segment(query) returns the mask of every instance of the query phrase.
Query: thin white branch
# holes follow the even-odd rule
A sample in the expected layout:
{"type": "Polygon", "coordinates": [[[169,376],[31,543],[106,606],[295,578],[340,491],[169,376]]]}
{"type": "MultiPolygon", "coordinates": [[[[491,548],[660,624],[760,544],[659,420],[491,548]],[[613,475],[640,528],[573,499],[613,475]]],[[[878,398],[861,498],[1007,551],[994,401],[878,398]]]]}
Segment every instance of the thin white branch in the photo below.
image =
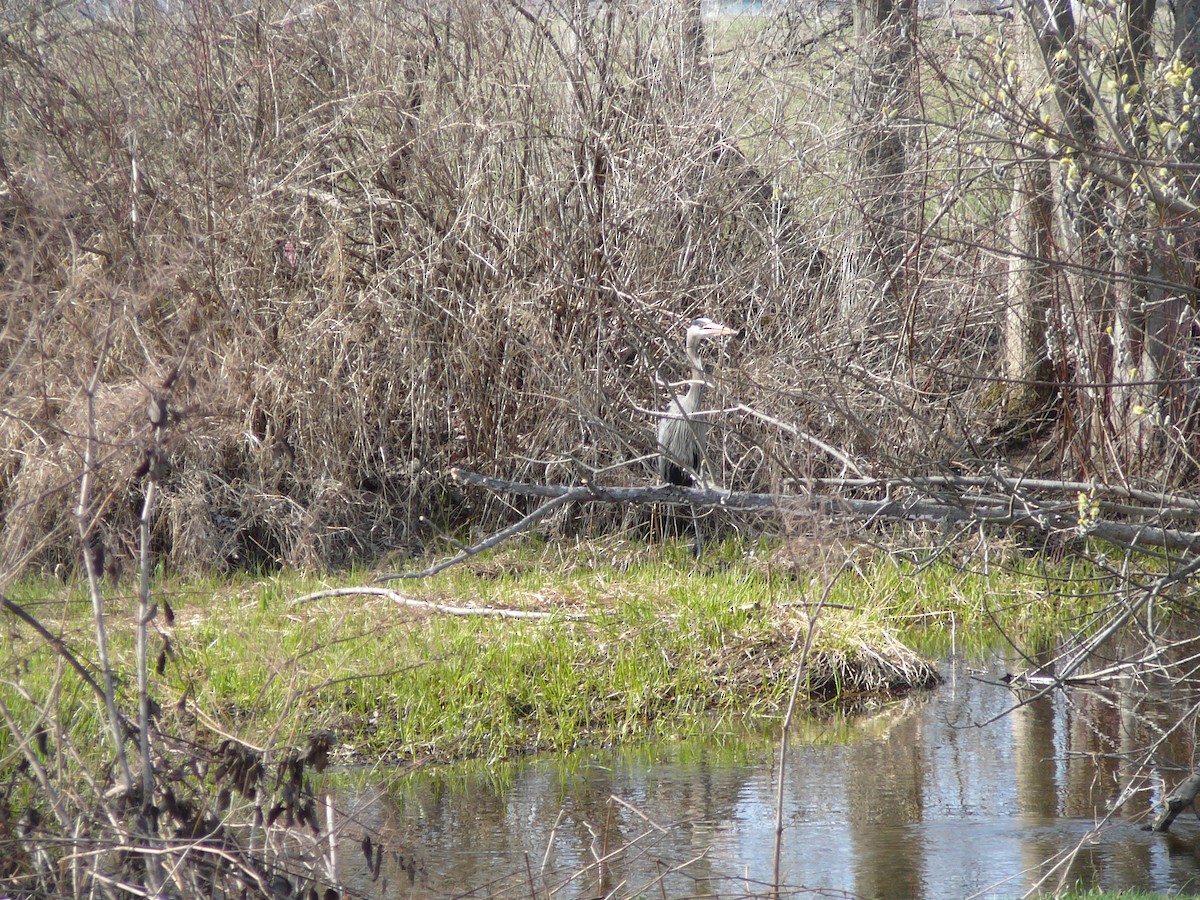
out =
{"type": "Polygon", "coordinates": [[[400,606],[421,609],[446,615],[463,616],[486,616],[512,619],[574,621],[590,619],[589,615],[486,607],[456,606],[417,599],[387,588],[377,587],[346,587],[315,592],[296,598],[295,602],[304,603],[326,598],[350,596],[376,596],[385,598],[400,606]]]}

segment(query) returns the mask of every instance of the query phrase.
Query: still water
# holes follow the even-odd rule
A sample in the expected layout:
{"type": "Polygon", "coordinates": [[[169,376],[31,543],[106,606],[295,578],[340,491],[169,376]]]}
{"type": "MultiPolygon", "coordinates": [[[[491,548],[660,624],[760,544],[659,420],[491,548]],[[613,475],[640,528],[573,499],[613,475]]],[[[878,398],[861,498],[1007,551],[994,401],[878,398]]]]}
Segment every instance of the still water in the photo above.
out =
{"type": "MultiPolygon", "coordinates": [[[[1192,763],[1193,731],[1185,727],[1147,756],[1147,743],[1180,720],[1141,683],[1072,690],[1015,707],[1017,696],[995,681],[1008,667],[995,658],[977,667],[947,661],[942,687],[867,714],[803,722],[788,751],[783,779],[782,896],[892,898],[1020,897],[1028,892],[1051,893],[1058,884],[1190,894],[1200,891],[1200,826],[1190,814],[1180,817],[1166,836],[1141,830],[1147,815],[1192,763]],[[1131,783],[1137,790],[1118,801],[1131,783]]],[[[772,882],[779,757],[775,737],[740,733],[642,748],[525,760],[500,767],[395,776],[376,771],[336,798],[345,818],[341,869],[347,888],[371,897],[666,897],[767,895],[772,882]],[[370,832],[386,848],[376,879],[365,869],[359,841],[370,832]]]]}

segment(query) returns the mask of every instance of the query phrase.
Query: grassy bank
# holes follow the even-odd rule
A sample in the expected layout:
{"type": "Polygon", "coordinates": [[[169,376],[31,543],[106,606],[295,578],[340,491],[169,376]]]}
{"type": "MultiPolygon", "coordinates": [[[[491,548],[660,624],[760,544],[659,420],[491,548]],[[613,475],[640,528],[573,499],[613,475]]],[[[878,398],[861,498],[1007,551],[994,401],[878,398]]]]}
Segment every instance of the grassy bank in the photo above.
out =
{"type": "MultiPolygon", "coordinates": [[[[304,595],[373,582],[377,572],[360,570],[329,577],[278,574],[201,580],[160,578],[156,596],[170,617],[159,615],[157,698],[165,716],[213,737],[232,736],[252,746],[299,745],[314,731],[334,731],[339,752],[356,757],[415,761],[510,755],[689,733],[724,715],[763,725],[782,715],[815,616],[812,647],[801,677],[803,696],[812,704],[867,702],[932,681],[934,669],[928,658],[991,635],[994,622],[1023,633],[1050,632],[1094,606],[1087,581],[1063,570],[1073,602],[1047,600],[1048,580],[1016,553],[1005,563],[862,553],[836,579],[818,616],[817,606],[834,571],[794,566],[795,554],[779,546],[726,543],[700,564],[679,548],[600,545],[530,544],[481,558],[428,579],[390,583],[407,605],[385,595],[304,595]],[[455,614],[450,607],[543,614],[544,618],[514,618],[504,614],[455,614]]],[[[30,581],[12,595],[45,622],[60,622],[69,644],[83,647],[91,638],[90,607],[80,585],[30,581]]],[[[86,733],[96,728],[100,711],[80,702],[83,693],[50,650],[39,643],[21,659],[20,685],[32,696],[48,696],[48,684],[61,677],[59,719],[86,733]]],[[[132,601],[123,585],[109,597],[113,651],[119,671],[132,669],[132,601]]],[[[10,625],[17,648],[36,645],[21,625],[10,625]]]]}

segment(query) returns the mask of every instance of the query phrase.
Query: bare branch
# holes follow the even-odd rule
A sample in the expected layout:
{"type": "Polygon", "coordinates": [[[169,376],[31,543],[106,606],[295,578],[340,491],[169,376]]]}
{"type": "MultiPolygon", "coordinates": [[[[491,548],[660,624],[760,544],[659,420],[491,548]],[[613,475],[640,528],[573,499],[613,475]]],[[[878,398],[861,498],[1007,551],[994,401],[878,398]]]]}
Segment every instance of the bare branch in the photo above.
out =
{"type": "Polygon", "coordinates": [[[297,598],[295,602],[303,603],[325,598],[351,596],[376,596],[385,598],[400,606],[421,609],[452,616],[475,616],[533,620],[585,620],[593,617],[559,612],[547,612],[509,609],[493,607],[467,607],[436,603],[417,599],[390,589],[363,586],[332,589],[310,593],[297,598]]]}

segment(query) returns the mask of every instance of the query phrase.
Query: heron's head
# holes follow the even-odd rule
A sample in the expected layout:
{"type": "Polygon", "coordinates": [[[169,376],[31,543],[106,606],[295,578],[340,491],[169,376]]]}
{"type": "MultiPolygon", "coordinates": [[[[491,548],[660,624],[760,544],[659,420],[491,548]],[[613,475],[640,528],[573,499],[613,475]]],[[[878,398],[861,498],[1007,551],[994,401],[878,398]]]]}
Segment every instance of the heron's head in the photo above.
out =
{"type": "Polygon", "coordinates": [[[735,329],[728,328],[706,317],[699,317],[689,323],[686,334],[688,343],[694,344],[698,340],[702,339],[733,335],[737,333],[735,329]]]}

